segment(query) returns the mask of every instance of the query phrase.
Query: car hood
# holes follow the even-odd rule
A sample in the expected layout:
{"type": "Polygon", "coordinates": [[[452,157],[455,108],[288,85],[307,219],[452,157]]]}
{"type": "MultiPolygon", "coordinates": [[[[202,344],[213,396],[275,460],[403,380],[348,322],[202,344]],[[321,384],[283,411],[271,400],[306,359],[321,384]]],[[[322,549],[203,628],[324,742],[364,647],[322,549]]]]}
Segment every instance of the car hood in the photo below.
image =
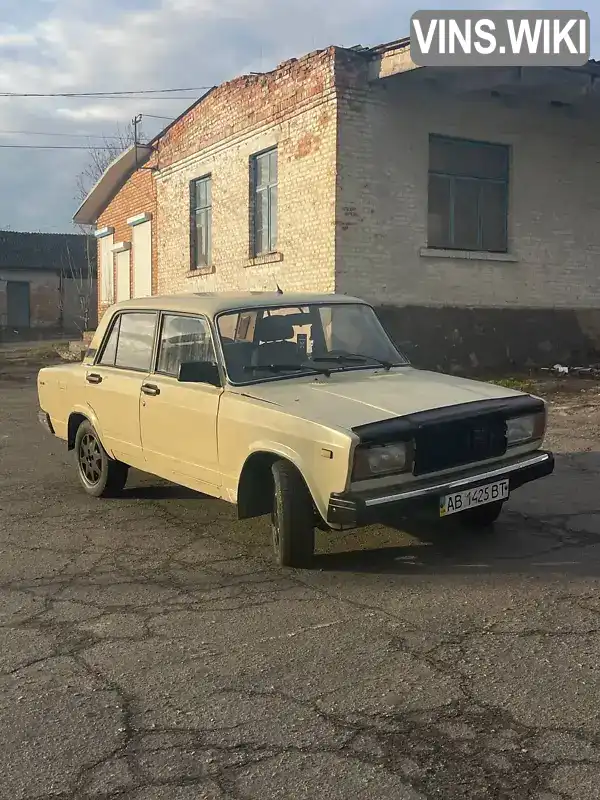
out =
{"type": "Polygon", "coordinates": [[[522,392],[491,384],[403,366],[388,372],[360,370],[334,373],[329,377],[287,379],[235,388],[236,393],[275,405],[299,417],[339,428],[350,429],[356,426],[380,421],[421,411],[490,399],[523,396],[522,392]]]}

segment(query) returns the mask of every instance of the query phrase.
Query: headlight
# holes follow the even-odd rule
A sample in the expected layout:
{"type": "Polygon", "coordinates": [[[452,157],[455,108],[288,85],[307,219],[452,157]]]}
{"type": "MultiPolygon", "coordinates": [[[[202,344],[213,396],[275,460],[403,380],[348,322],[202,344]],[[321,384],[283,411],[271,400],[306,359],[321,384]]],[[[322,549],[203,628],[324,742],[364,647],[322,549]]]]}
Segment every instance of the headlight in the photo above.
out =
{"type": "Polygon", "coordinates": [[[412,442],[396,443],[368,448],[356,448],[352,480],[363,480],[389,474],[405,472],[412,470],[413,450],[412,442]]]}
{"type": "Polygon", "coordinates": [[[514,418],[507,420],[507,442],[508,446],[512,446],[530,441],[541,440],[545,436],[546,420],[546,411],[538,413],[514,418]]]}

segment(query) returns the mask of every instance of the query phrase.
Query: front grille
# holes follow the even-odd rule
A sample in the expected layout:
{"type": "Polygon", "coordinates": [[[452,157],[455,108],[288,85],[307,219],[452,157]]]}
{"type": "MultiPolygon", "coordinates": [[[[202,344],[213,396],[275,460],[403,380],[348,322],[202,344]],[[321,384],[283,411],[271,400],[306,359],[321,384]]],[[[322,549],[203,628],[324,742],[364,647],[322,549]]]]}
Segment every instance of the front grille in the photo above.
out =
{"type": "Polygon", "coordinates": [[[469,419],[436,423],[422,427],[416,434],[415,439],[416,448],[414,468],[414,475],[422,475],[505,455],[507,446],[506,435],[506,421],[497,415],[485,417],[481,416],[469,419]]]}

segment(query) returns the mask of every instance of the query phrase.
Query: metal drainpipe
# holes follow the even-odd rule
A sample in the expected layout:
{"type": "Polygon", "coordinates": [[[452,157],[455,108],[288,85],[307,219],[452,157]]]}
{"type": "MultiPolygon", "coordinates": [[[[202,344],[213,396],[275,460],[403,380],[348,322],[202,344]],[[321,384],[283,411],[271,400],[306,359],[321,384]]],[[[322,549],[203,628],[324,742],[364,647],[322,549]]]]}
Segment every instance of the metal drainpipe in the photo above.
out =
{"type": "Polygon", "coordinates": [[[64,331],[64,305],[65,299],[64,294],[64,279],[62,270],[58,270],[59,282],[59,327],[62,333],[64,331]]]}

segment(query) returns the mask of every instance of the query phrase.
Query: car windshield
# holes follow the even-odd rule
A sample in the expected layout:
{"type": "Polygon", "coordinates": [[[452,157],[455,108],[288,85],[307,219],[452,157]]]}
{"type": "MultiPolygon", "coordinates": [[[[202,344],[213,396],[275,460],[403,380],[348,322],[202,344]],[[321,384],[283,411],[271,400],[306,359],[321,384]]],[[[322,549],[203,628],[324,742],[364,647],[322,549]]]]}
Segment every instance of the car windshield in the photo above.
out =
{"type": "Polygon", "coordinates": [[[405,365],[409,362],[394,346],[370,306],[356,303],[338,304],[314,304],[297,307],[286,306],[257,308],[219,314],[217,324],[229,379],[234,383],[239,384],[304,374],[329,374],[338,370],[385,368],[405,365]]]}

